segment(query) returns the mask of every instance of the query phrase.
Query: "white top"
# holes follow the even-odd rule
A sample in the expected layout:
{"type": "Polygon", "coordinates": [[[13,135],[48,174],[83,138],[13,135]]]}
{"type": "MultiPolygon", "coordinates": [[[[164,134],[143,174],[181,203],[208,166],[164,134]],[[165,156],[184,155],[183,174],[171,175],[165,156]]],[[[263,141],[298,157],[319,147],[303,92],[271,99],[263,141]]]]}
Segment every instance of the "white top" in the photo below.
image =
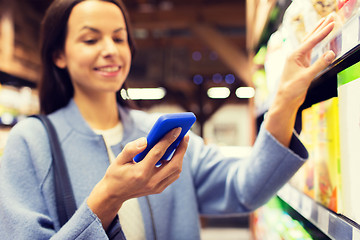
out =
{"type": "MultiPolygon", "coordinates": [[[[123,231],[125,235],[128,240],[146,240],[145,234],[145,230],[142,216],[138,200],[137,198],[133,198],[128,200],[124,202],[118,213],[121,226],[123,231]]],[[[122,140],[123,127],[120,121],[116,126],[110,129],[104,130],[98,130],[94,129],[95,133],[103,136],[108,152],[110,163],[111,163],[115,160],[115,156],[110,147],[117,144],[122,140]]]]}

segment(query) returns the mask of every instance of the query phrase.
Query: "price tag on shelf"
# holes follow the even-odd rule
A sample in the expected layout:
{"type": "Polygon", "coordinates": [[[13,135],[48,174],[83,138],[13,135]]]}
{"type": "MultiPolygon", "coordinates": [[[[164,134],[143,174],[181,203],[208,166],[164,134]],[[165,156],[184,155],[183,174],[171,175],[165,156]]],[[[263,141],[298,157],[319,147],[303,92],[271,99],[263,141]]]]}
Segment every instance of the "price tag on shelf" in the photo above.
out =
{"type": "Polygon", "coordinates": [[[348,22],[344,27],[342,31],[342,39],[341,53],[344,54],[346,53],[358,44],[358,37],[357,37],[359,33],[359,18],[354,18],[348,22]]]}
{"type": "Polygon", "coordinates": [[[318,206],[318,225],[321,230],[325,233],[328,233],[329,227],[329,211],[320,206],[318,206]]]}
{"type": "Polygon", "coordinates": [[[308,196],[303,196],[302,199],[302,214],[305,218],[309,219],[311,218],[312,208],[312,200],[307,197],[308,196]]]}
{"type": "Polygon", "coordinates": [[[300,211],[301,196],[298,192],[297,190],[293,190],[291,194],[291,200],[290,205],[295,209],[298,211],[300,211]]]}
{"type": "Polygon", "coordinates": [[[353,227],[352,236],[352,240],[360,240],[360,231],[358,229],[354,228],[353,227]]]}
{"type": "Polygon", "coordinates": [[[285,185],[279,190],[278,194],[284,201],[288,202],[290,197],[290,192],[291,188],[287,185],[285,185]]]}

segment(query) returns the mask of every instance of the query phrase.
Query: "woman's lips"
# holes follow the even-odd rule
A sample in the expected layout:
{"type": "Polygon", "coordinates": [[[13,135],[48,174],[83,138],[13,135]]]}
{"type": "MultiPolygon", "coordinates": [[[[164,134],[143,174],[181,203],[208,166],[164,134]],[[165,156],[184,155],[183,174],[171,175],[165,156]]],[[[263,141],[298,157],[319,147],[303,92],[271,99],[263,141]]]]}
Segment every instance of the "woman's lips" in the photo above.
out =
{"type": "Polygon", "coordinates": [[[94,70],[98,72],[100,74],[104,76],[115,76],[120,72],[121,68],[121,66],[106,66],[102,67],[95,67],[94,70]]]}

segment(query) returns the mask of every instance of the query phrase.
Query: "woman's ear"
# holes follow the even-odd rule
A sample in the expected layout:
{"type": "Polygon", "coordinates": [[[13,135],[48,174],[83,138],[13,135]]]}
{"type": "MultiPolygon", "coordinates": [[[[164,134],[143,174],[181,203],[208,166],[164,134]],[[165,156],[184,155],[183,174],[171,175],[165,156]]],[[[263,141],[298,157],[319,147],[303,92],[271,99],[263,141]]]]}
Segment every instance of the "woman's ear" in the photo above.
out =
{"type": "Polygon", "coordinates": [[[66,63],[66,59],[64,54],[63,51],[59,50],[58,50],[53,53],[53,61],[54,63],[58,68],[65,69],[67,65],[66,63]]]}

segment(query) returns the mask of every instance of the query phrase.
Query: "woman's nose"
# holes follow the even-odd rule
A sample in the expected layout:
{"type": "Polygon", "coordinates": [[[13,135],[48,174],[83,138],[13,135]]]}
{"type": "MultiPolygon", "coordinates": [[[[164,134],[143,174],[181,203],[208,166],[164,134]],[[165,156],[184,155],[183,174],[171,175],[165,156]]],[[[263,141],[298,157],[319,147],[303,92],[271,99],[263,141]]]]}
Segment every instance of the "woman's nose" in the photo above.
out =
{"type": "Polygon", "coordinates": [[[118,49],[117,48],[116,44],[111,37],[111,39],[106,38],[108,39],[104,39],[103,45],[102,48],[102,55],[105,57],[109,57],[117,54],[118,49]]]}

